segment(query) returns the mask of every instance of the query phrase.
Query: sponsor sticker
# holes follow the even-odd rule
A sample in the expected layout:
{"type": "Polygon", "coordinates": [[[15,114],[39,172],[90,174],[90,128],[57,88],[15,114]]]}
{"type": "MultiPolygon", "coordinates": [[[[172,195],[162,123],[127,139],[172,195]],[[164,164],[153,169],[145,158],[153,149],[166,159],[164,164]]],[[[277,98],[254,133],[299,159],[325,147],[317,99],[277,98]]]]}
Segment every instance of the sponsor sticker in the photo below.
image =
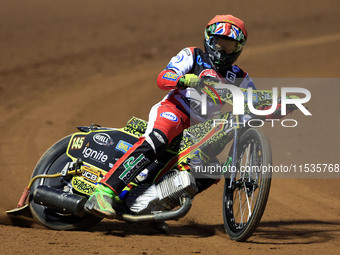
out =
{"type": "Polygon", "coordinates": [[[119,177],[123,182],[127,184],[132,175],[150,161],[142,154],[137,158],[135,159],[136,158],[132,156],[124,162],[124,164],[125,170],[119,177]]]}
{"type": "Polygon", "coordinates": [[[149,170],[147,169],[145,169],[137,175],[136,178],[138,182],[143,182],[148,176],[149,170]]]}
{"type": "Polygon", "coordinates": [[[96,183],[98,178],[100,175],[100,173],[99,172],[95,170],[90,168],[90,166],[85,165],[82,167],[82,171],[81,174],[85,179],[90,181],[94,183],[96,183]]]}
{"type": "Polygon", "coordinates": [[[103,151],[99,151],[92,149],[86,146],[82,152],[84,158],[88,158],[96,161],[100,163],[105,164],[108,159],[108,155],[104,154],[104,152],[103,151]]]}
{"type": "Polygon", "coordinates": [[[168,80],[175,81],[176,81],[179,76],[180,75],[174,74],[176,73],[166,72],[163,76],[163,78],[168,80]]]}
{"type": "Polygon", "coordinates": [[[226,79],[233,83],[235,83],[236,79],[236,74],[232,72],[228,71],[226,77],[226,79]]]}
{"type": "Polygon", "coordinates": [[[121,140],[120,140],[115,148],[115,149],[124,153],[126,153],[133,145],[125,141],[121,140]]]}
{"type": "Polygon", "coordinates": [[[107,146],[113,145],[113,140],[108,134],[104,133],[98,133],[93,136],[93,140],[98,144],[100,145],[107,146]]]}
{"type": "Polygon", "coordinates": [[[170,120],[174,122],[177,122],[178,120],[177,116],[174,114],[170,112],[164,112],[160,114],[160,116],[170,120]]]}

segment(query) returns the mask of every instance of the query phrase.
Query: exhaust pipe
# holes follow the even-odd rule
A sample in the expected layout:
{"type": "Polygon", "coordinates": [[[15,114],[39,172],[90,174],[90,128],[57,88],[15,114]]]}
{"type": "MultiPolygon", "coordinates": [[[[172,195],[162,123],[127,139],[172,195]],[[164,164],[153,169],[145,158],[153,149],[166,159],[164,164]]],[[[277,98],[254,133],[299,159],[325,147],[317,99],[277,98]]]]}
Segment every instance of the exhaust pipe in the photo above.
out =
{"type": "MultiPolygon", "coordinates": [[[[33,201],[37,204],[42,205],[61,213],[66,214],[71,214],[80,217],[86,216],[84,206],[87,200],[86,197],[74,194],[67,193],[60,190],[45,186],[38,186],[33,193],[33,201]]],[[[171,220],[176,220],[186,215],[190,209],[192,204],[192,200],[186,197],[181,197],[181,205],[179,209],[172,211],[167,211],[154,214],[144,215],[135,215],[127,214],[117,215],[119,219],[130,222],[159,222],[171,220]]]]}
{"type": "Polygon", "coordinates": [[[86,197],[74,194],[67,193],[60,190],[45,186],[38,186],[33,193],[33,201],[37,204],[42,205],[61,213],[67,214],[71,214],[76,216],[81,217],[85,216],[86,214],[84,210],[84,206],[87,200],[86,197]]]}
{"type": "Polygon", "coordinates": [[[192,201],[190,198],[186,197],[182,197],[181,200],[181,205],[179,209],[172,211],[167,211],[154,214],[144,215],[138,215],[124,214],[120,216],[122,220],[130,222],[161,222],[171,220],[177,220],[180,218],[184,217],[189,211],[192,205],[192,201]]]}

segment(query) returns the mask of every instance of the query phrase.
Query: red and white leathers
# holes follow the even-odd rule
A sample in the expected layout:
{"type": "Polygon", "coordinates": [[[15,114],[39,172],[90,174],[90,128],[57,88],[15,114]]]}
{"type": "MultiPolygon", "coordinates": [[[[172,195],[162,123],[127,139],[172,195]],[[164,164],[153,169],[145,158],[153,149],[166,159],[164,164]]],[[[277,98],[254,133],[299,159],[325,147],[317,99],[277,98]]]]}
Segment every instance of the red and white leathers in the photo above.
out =
{"type": "Polygon", "coordinates": [[[195,74],[199,77],[213,77],[219,79],[223,82],[245,88],[251,87],[255,88],[253,82],[246,72],[234,65],[227,69],[224,74],[218,73],[214,68],[207,55],[199,48],[190,47],[182,50],[174,57],[170,61],[166,68],[159,75],[157,81],[158,87],[164,90],[170,90],[169,94],[163,98],[163,100],[152,107],[149,116],[148,124],[146,132],[132,148],[117,161],[113,167],[102,180],[103,184],[111,188],[117,195],[129,183],[144,169],[155,160],[161,158],[167,145],[177,136],[190,126],[190,122],[197,123],[213,116],[216,112],[220,111],[222,106],[213,102],[208,100],[207,105],[207,115],[203,116],[200,114],[201,110],[201,93],[193,88],[179,89],[176,85],[182,76],[189,73],[195,74]]]}

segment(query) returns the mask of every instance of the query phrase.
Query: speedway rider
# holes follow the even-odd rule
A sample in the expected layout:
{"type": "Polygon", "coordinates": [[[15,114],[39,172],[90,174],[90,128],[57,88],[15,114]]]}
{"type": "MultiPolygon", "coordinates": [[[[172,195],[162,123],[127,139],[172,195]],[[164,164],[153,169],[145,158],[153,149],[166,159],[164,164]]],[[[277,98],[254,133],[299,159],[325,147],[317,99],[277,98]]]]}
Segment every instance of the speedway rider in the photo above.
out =
{"type": "MultiPolygon", "coordinates": [[[[85,205],[86,210],[99,217],[116,218],[114,207],[115,201],[124,188],[144,169],[157,159],[161,158],[166,148],[172,140],[190,126],[190,121],[200,121],[204,120],[199,111],[201,103],[196,96],[199,92],[194,88],[199,85],[201,77],[212,77],[226,83],[232,84],[242,88],[255,87],[247,73],[237,66],[233,65],[241,53],[247,38],[247,32],[243,21],[231,15],[216,15],[207,25],[205,31],[204,51],[195,47],[185,48],[172,58],[166,68],[159,75],[157,81],[159,88],[170,91],[162,101],[153,106],[150,112],[147,129],[145,133],[134,146],[129,149],[115,164],[102,180],[100,185],[89,199],[85,205]]],[[[217,112],[221,106],[212,104],[212,109],[207,112],[217,112]]]]}

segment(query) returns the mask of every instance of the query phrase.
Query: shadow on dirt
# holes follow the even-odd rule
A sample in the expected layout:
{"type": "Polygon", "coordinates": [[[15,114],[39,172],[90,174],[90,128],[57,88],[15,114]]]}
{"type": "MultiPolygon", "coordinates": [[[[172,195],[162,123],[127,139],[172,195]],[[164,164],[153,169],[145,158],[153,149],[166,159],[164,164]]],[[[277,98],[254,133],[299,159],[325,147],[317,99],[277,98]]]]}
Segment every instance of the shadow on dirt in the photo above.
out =
{"type": "Polygon", "coordinates": [[[340,234],[340,221],[335,221],[331,222],[327,221],[309,220],[296,220],[292,221],[269,221],[260,223],[260,224],[253,236],[247,241],[248,243],[267,244],[286,245],[303,244],[322,243],[329,242],[335,238],[339,238],[340,234]]]}
{"type": "MultiPolygon", "coordinates": [[[[207,237],[214,236],[220,225],[214,225],[200,224],[191,220],[183,219],[179,222],[168,222],[169,228],[166,230],[160,227],[159,223],[132,223],[121,221],[113,221],[105,219],[96,225],[80,231],[98,232],[102,232],[107,235],[123,237],[133,235],[156,235],[165,234],[169,236],[178,236],[207,237]]],[[[7,225],[12,225],[25,228],[45,228],[42,226],[35,222],[27,206],[24,210],[20,210],[17,214],[13,213],[0,217],[0,224],[7,225]]]]}
{"type": "MultiPolygon", "coordinates": [[[[216,231],[221,225],[211,225],[192,223],[194,222],[178,224],[180,223],[175,223],[175,225],[171,223],[167,232],[162,229],[160,229],[158,224],[154,223],[131,223],[120,221],[114,221],[104,220],[98,224],[87,229],[79,230],[77,231],[100,232],[109,235],[123,237],[134,235],[146,235],[150,236],[154,235],[156,236],[163,235],[175,237],[178,236],[184,236],[196,238],[208,237],[216,235],[216,231]]],[[[14,217],[8,217],[7,219],[0,223],[2,225],[11,225],[24,228],[32,228],[45,229],[45,227],[35,222],[33,218],[29,217],[21,216],[14,217]]]]}
{"type": "Polygon", "coordinates": [[[107,235],[110,235],[123,237],[133,235],[150,235],[148,236],[156,235],[154,236],[163,235],[175,237],[178,236],[184,236],[196,238],[202,238],[207,237],[214,236],[219,225],[213,225],[199,224],[192,222],[180,224],[174,223],[176,224],[169,223],[169,228],[167,232],[163,231],[159,229],[158,224],[152,223],[131,223],[116,221],[111,222],[107,221],[104,221],[95,226],[91,227],[88,231],[95,232],[103,232],[107,235]]]}
{"type": "MultiPolygon", "coordinates": [[[[247,243],[260,244],[291,245],[303,244],[322,243],[329,242],[340,237],[340,221],[297,220],[291,221],[270,221],[262,222],[251,237],[246,241],[247,243]]],[[[95,232],[101,232],[106,235],[122,237],[137,235],[156,236],[163,235],[171,237],[179,237],[183,236],[193,238],[206,238],[216,235],[216,234],[229,239],[227,234],[225,233],[223,225],[200,224],[193,221],[184,220],[184,222],[169,222],[169,228],[167,232],[159,228],[158,224],[152,223],[131,223],[119,221],[104,220],[98,224],[82,231],[95,232]]],[[[12,224],[4,224],[28,228],[45,228],[37,223],[31,218],[26,217],[16,217],[12,224]]]]}

